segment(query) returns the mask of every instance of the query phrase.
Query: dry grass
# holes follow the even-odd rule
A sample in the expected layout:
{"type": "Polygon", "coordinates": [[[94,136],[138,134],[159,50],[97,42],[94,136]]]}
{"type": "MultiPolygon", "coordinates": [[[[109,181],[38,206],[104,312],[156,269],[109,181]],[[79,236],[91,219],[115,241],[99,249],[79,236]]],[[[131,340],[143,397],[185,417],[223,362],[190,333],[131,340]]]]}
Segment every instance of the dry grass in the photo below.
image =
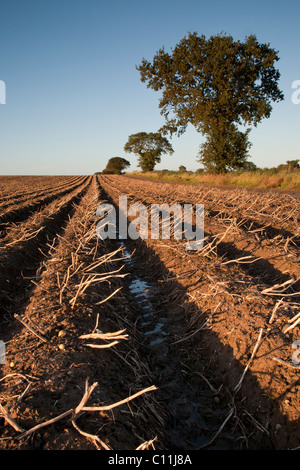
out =
{"type": "Polygon", "coordinates": [[[169,171],[161,170],[163,171],[144,172],[146,173],[136,172],[128,173],[128,176],[141,176],[149,178],[156,178],[170,181],[206,184],[211,184],[221,186],[236,186],[258,188],[295,190],[300,189],[300,171],[290,171],[284,170],[276,172],[269,170],[264,170],[237,172],[231,172],[224,174],[214,174],[191,172],[187,171],[185,172],[169,171]]]}

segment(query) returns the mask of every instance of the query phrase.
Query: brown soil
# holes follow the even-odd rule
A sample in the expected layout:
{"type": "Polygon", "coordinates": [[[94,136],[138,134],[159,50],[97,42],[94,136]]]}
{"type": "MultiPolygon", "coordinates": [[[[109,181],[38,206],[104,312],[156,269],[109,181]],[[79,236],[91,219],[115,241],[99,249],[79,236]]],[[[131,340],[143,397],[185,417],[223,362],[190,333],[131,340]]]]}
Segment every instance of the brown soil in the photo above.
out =
{"type": "Polygon", "coordinates": [[[300,446],[299,417],[299,369],[292,364],[293,342],[299,339],[299,326],[289,322],[295,319],[300,306],[299,285],[288,281],[299,279],[299,201],[291,196],[272,193],[257,194],[256,199],[245,190],[230,192],[216,189],[209,191],[190,185],[146,182],[124,177],[94,177],[76,181],[73,190],[46,201],[38,213],[34,210],[26,220],[16,218],[7,225],[0,247],[1,315],[1,337],[6,347],[5,364],[0,365],[0,448],[5,449],[81,450],[92,449],[133,450],[138,448],[195,450],[200,449],[294,449],[300,446]],[[105,201],[117,203],[120,194],[128,195],[130,202],[181,202],[205,203],[205,246],[198,252],[187,252],[183,240],[125,240],[123,244],[116,240],[99,240],[96,235],[96,208],[105,201]],[[103,333],[122,332],[118,343],[106,348],[93,348],[88,344],[110,346],[114,339],[85,339],[80,337],[96,331],[103,333]],[[97,383],[86,403],[101,410],[77,410],[87,387],[97,383]],[[142,393],[126,403],[117,404],[138,392],[142,393]],[[274,289],[274,285],[286,283],[286,290],[274,289]],[[132,287],[134,282],[141,287],[137,294],[132,287]],[[84,291],[84,281],[92,282],[84,291]]]}

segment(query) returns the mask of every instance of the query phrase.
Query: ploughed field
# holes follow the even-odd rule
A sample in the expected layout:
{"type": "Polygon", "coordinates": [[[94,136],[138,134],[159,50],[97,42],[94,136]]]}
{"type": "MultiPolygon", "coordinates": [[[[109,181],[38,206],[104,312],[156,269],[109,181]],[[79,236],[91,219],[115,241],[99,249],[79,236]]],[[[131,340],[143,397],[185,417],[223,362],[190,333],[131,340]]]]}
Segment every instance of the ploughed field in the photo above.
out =
{"type": "MultiPolygon", "coordinates": [[[[0,387],[0,449],[200,450],[225,449],[295,449],[300,447],[299,411],[300,333],[299,199],[291,195],[268,191],[263,192],[144,180],[127,176],[95,175],[91,176],[1,176],[0,181],[0,337],[1,342],[0,387]],[[121,196],[127,196],[128,208],[137,202],[150,210],[152,204],[204,204],[204,245],[196,251],[186,250],[186,240],[173,238],[100,239],[95,229],[102,222],[96,214],[97,207],[109,203],[117,209],[121,196]]],[[[130,225],[136,219],[132,214],[127,220],[130,225]]]]}

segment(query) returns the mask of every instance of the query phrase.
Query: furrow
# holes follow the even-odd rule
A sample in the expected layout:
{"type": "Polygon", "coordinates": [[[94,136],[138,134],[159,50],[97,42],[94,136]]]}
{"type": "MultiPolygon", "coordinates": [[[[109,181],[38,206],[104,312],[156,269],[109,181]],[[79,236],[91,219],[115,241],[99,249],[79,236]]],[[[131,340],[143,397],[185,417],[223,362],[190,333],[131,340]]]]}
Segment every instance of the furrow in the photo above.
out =
{"type": "Polygon", "coordinates": [[[62,189],[50,191],[44,195],[38,195],[37,197],[24,202],[17,205],[13,208],[10,207],[7,211],[2,212],[0,216],[0,228],[1,238],[5,238],[7,230],[11,224],[19,223],[25,220],[33,213],[41,209],[46,205],[49,204],[57,198],[68,194],[74,190],[85,184],[89,177],[83,177],[74,185],[65,187],[62,189]]]}
{"type": "Polygon", "coordinates": [[[9,238],[1,247],[0,253],[1,279],[2,290],[1,291],[1,318],[3,314],[14,313],[20,309],[22,310],[22,302],[28,295],[28,290],[32,285],[31,280],[36,280],[36,272],[40,267],[47,254],[57,239],[57,235],[61,233],[70,216],[74,210],[74,204],[78,203],[82,198],[91,182],[91,177],[82,185],[81,185],[69,195],[69,193],[56,200],[44,210],[14,229],[10,231],[9,238]]]}
{"type": "MultiPolygon", "coordinates": [[[[238,414],[240,424],[244,415],[253,416],[254,420],[262,425],[261,443],[253,446],[265,446],[267,441],[277,449],[298,447],[300,436],[296,430],[299,423],[299,397],[297,369],[292,367],[291,360],[293,352],[292,346],[297,339],[299,326],[292,327],[293,320],[298,318],[300,295],[296,288],[272,286],[272,281],[283,280],[283,271],[270,273],[271,258],[266,259],[265,251],[261,253],[264,257],[266,276],[255,270],[246,269],[239,263],[226,263],[247,253],[258,255],[259,243],[246,251],[245,247],[238,252],[237,239],[244,243],[244,234],[233,231],[230,241],[216,244],[215,251],[204,256],[199,252],[186,252],[184,243],[177,240],[148,239],[128,242],[135,251],[150,279],[155,277],[155,271],[159,266],[161,288],[160,294],[166,301],[161,300],[159,317],[168,317],[179,308],[186,319],[186,325],[177,326],[177,344],[182,346],[183,354],[189,357],[188,364],[193,364],[193,370],[201,374],[206,371],[216,390],[226,384],[232,399],[231,405],[238,414]],[[207,362],[209,371],[202,362],[207,362]]],[[[130,184],[127,177],[100,177],[100,182],[112,201],[117,207],[119,195],[127,195],[129,205],[133,202],[154,203],[176,201],[174,188],[173,196],[168,199],[161,185],[159,191],[152,191],[147,182],[130,184]]],[[[226,230],[226,224],[222,226],[214,217],[215,228],[211,235],[221,232],[218,238],[221,239],[226,230]]],[[[286,254],[278,251],[281,261],[286,254]]],[[[214,223],[208,219],[210,230],[214,223]]],[[[288,274],[296,275],[296,270],[288,274]]],[[[266,207],[265,212],[272,212],[266,207]]]]}
{"type": "MultiPolygon", "coordinates": [[[[137,347],[139,336],[135,331],[134,318],[131,306],[122,291],[123,279],[113,273],[122,267],[123,261],[120,251],[114,252],[109,241],[102,243],[97,239],[95,214],[101,195],[95,177],[60,236],[58,244],[51,250],[51,255],[45,262],[36,285],[23,312],[22,319],[38,331],[42,331],[46,341],[41,340],[15,319],[12,331],[13,335],[7,343],[7,363],[3,369],[4,380],[0,392],[3,405],[22,427],[27,430],[43,422],[77,407],[83,398],[86,381],[91,385],[97,385],[89,401],[92,406],[117,403],[136,393],[140,395],[128,405],[116,406],[112,412],[81,412],[74,427],[75,413],[69,414],[61,421],[45,427],[30,435],[31,439],[19,439],[20,435],[7,427],[2,435],[11,439],[1,441],[2,448],[17,445],[21,449],[37,448],[47,450],[53,450],[61,448],[87,450],[117,449],[132,450],[142,445],[147,447],[147,442],[160,434],[163,419],[156,414],[151,375],[144,364],[139,362],[137,347]],[[126,329],[125,339],[118,337],[117,346],[101,349],[92,349],[82,337],[100,330],[108,336],[113,332],[126,329]],[[10,361],[14,361],[14,373],[33,378],[30,390],[21,400],[15,399],[9,400],[9,396],[16,393],[18,387],[10,377],[10,361]],[[108,280],[93,283],[82,293],[78,293],[78,288],[86,278],[91,269],[99,276],[108,280]],[[86,438],[81,429],[90,435],[98,436],[93,439],[86,438]],[[115,297],[111,295],[114,290],[119,291],[115,297]],[[150,387],[151,391],[142,393],[150,387]]],[[[107,341],[100,340],[100,345],[106,345],[107,341]]]]}

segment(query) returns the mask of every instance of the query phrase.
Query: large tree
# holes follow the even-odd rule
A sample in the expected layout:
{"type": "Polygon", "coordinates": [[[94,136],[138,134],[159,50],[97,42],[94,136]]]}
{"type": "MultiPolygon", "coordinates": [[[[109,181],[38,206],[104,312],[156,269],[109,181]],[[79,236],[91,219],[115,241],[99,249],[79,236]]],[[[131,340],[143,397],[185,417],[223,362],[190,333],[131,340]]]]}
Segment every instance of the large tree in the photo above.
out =
{"type": "Polygon", "coordinates": [[[155,165],[161,161],[161,155],[169,153],[171,155],[174,151],[171,145],[166,137],[162,136],[160,132],[154,133],[139,132],[135,134],[130,135],[124,147],[124,151],[131,153],[132,152],[138,156],[138,165],[142,170],[143,172],[148,171],[153,171],[155,165]]]}
{"type": "Polygon", "coordinates": [[[209,171],[219,172],[241,167],[247,158],[249,126],[256,126],[264,118],[270,117],[273,102],[278,102],[284,98],[278,87],[280,74],[273,64],[279,60],[278,53],[267,44],[260,44],[254,35],[245,38],[244,42],[234,40],[231,35],[221,34],[207,38],[203,35],[199,36],[194,32],[181,40],[169,54],[162,47],[150,62],[144,58],[138,68],[142,82],[147,82],[147,87],[162,93],[159,103],[161,114],[165,117],[166,123],[160,131],[165,135],[169,133],[180,135],[185,131],[188,124],[192,125],[208,139],[200,150],[200,160],[209,171]]]}

